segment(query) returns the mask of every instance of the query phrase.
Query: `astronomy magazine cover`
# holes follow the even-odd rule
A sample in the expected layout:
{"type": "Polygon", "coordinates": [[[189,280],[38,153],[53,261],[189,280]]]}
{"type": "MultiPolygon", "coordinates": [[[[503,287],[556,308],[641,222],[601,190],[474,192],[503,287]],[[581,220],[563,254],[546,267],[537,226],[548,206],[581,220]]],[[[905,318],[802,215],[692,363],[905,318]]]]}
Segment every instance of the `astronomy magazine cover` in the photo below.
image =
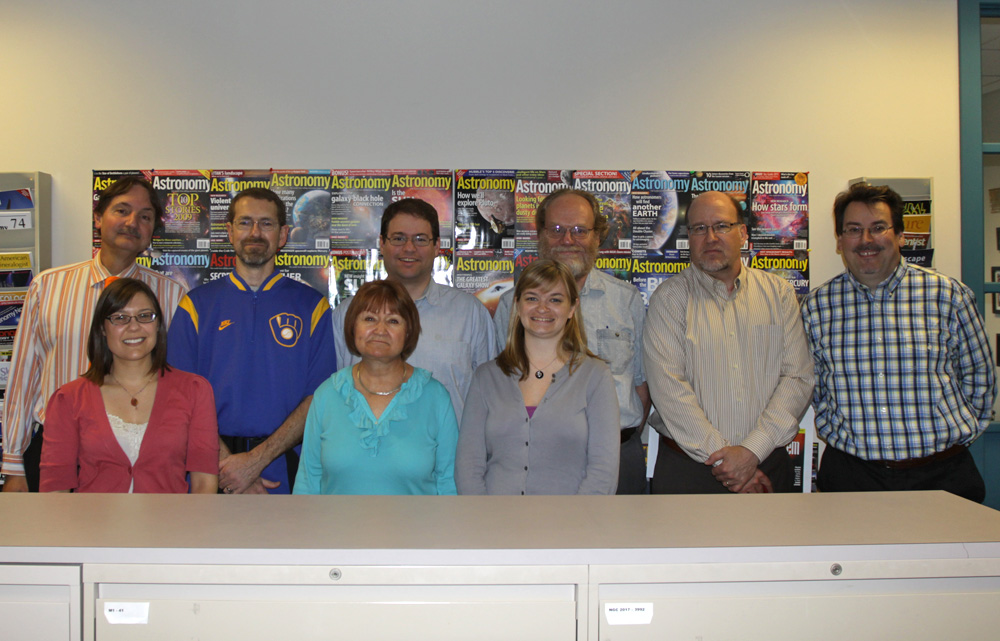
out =
{"type": "MultiPolygon", "coordinates": [[[[725,191],[741,204],[748,226],[749,240],[742,259],[750,266],[770,270],[789,280],[800,295],[808,291],[808,172],[502,169],[424,170],[94,170],[94,196],[121,176],[136,175],[150,180],[165,203],[165,229],[154,237],[151,249],[138,259],[149,267],[173,275],[191,287],[231,271],[235,259],[224,227],[231,197],[246,187],[270,188],[287,204],[290,242],[277,258],[280,271],[304,281],[326,294],[334,305],[353,293],[362,282],[383,276],[378,240],[382,212],[390,202],[409,197],[425,199],[438,210],[441,228],[441,251],[435,266],[434,280],[477,294],[488,305],[497,292],[509,289],[520,270],[538,258],[534,212],[539,202],[551,192],[569,187],[592,190],[609,218],[611,232],[602,245],[596,267],[636,285],[646,298],[660,282],[684,269],[690,261],[686,214],[692,198],[708,190],[725,191]]],[[[95,228],[93,246],[96,253],[101,241],[95,228]]]]}
{"type": "Polygon", "coordinates": [[[431,204],[438,213],[441,239],[439,254],[434,263],[434,281],[453,286],[452,249],[454,238],[454,174],[451,170],[429,169],[389,170],[333,170],[331,187],[332,209],[330,256],[331,266],[326,293],[334,307],[353,295],[362,283],[385,276],[378,247],[382,215],[387,205],[405,198],[419,198],[431,204]]]}
{"type": "MultiPolygon", "coordinates": [[[[646,302],[661,282],[687,268],[690,258],[686,213],[693,198],[708,190],[724,191],[739,202],[749,235],[742,258],[745,264],[770,271],[788,280],[800,297],[809,291],[809,207],[808,172],[641,170],[472,169],[454,170],[305,170],[94,170],[94,197],[121,175],[140,175],[152,181],[168,210],[165,229],[138,260],[193,287],[231,272],[235,258],[224,227],[231,197],[250,185],[271,189],[283,199],[288,210],[289,242],[275,261],[282,273],[312,285],[336,306],[352,295],[363,282],[385,277],[378,245],[381,217],[390,202],[409,197],[425,199],[439,212],[442,245],[434,267],[434,280],[475,294],[493,314],[501,295],[513,286],[518,273],[537,258],[538,235],[533,219],[539,201],[554,191],[574,186],[594,192],[612,229],[602,245],[595,267],[636,286],[646,302]]],[[[915,250],[926,232],[925,213],[916,205],[908,229],[915,250]]],[[[799,443],[792,461],[801,470],[804,446],[799,443]]],[[[94,252],[99,248],[99,234],[94,230],[94,252]]]]}

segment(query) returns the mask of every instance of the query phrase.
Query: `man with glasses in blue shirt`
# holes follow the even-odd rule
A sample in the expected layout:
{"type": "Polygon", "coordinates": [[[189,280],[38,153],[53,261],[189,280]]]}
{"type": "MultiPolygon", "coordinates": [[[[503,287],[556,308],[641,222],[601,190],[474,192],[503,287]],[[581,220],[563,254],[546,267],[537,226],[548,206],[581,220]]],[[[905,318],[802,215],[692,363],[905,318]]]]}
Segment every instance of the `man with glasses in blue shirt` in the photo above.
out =
{"type": "Polygon", "coordinates": [[[828,443],[816,478],[820,491],[945,490],[981,503],[985,496],[985,484],[967,448],[990,424],[996,392],[994,364],[987,336],[971,290],[957,280],[907,262],[900,257],[903,244],[903,200],[889,187],[857,183],[836,197],[834,210],[838,249],[848,270],[811,292],[802,306],[802,317],[816,369],[815,409],[817,433],[828,443]]]}
{"type": "MultiPolygon", "coordinates": [[[[433,267],[440,250],[440,231],[438,213],[431,204],[417,198],[406,198],[392,203],[382,212],[380,246],[384,268],[388,277],[402,284],[416,304],[420,317],[421,333],[415,350],[406,360],[411,365],[428,370],[448,390],[459,423],[473,372],[480,365],[494,358],[497,353],[489,311],[479,300],[470,294],[436,282],[433,278],[433,267]]],[[[345,300],[333,310],[333,328],[338,362],[342,368],[352,365],[361,359],[348,351],[343,332],[344,320],[350,300],[345,300]]]]}
{"type": "MultiPolygon", "coordinates": [[[[537,206],[535,219],[538,236],[538,254],[540,258],[556,260],[569,267],[576,279],[580,292],[580,308],[589,349],[607,362],[611,368],[619,403],[621,437],[618,494],[640,494],[646,491],[645,458],[640,437],[650,408],[648,388],[641,355],[641,343],[645,313],[643,299],[634,286],[595,269],[599,246],[608,233],[608,221],[600,211],[600,204],[590,192],[574,189],[562,189],[549,195],[537,206]]],[[[494,319],[500,349],[505,346],[514,290],[509,290],[501,297],[494,319]]]]}
{"type": "Polygon", "coordinates": [[[696,197],[688,208],[686,220],[692,264],[682,273],[663,282],[650,299],[643,345],[651,395],[657,411],[650,423],[662,436],[651,484],[652,493],[678,494],[792,492],[794,481],[791,460],[785,448],[798,432],[799,422],[809,404],[813,386],[813,367],[806,345],[796,297],[790,284],[775,275],[741,264],[741,249],[748,238],[739,203],[726,193],[707,192],[696,197]]]}
{"type": "Polygon", "coordinates": [[[211,382],[215,396],[220,436],[220,491],[227,494],[256,493],[288,494],[292,491],[306,416],[316,387],[334,372],[336,364],[328,301],[320,292],[275,270],[275,256],[289,239],[285,203],[269,189],[253,188],[239,192],[231,201],[225,226],[235,253],[235,271],[195,289],[181,300],[168,334],[168,364],[201,375],[211,382]]]}

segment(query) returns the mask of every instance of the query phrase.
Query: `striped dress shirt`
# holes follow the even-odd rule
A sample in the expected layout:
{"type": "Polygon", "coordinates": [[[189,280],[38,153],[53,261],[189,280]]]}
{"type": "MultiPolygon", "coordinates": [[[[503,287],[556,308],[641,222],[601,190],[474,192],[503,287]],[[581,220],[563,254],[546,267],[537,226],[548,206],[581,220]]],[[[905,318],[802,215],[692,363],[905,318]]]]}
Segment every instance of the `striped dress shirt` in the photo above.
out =
{"type": "Polygon", "coordinates": [[[873,290],[860,283],[847,271],[811,292],[803,304],[802,313],[809,344],[816,366],[815,408],[817,433],[831,446],[865,460],[901,460],[924,457],[974,440],[989,424],[996,392],[995,375],[990,345],[970,289],[961,282],[935,272],[902,261],[890,277],[873,290]]]}
{"type": "Polygon", "coordinates": [[[657,412],[650,425],[674,440],[692,459],[703,462],[715,451],[730,445],[743,445],[763,461],[773,450],[790,442],[798,431],[799,421],[809,404],[813,386],[813,364],[808,351],[794,291],[784,279],[743,265],[731,294],[725,284],[693,266],[664,282],[653,292],[647,315],[643,344],[646,369],[652,400],[657,412]]]}
{"type": "MultiPolygon", "coordinates": [[[[28,291],[14,343],[3,417],[3,453],[2,470],[3,474],[24,475],[23,453],[30,443],[33,421],[44,423],[45,405],[52,394],[60,387],[74,380],[89,368],[87,344],[93,312],[106,280],[111,275],[101,262],[99,253],[92,260],[44,271],[34,279],[28,291]]],[[[118,276],[140,279],[150,286],[160,303],[164,313],[164,322],[168,324],[186,288],[169,277],[134,263],[118,276]]]]}

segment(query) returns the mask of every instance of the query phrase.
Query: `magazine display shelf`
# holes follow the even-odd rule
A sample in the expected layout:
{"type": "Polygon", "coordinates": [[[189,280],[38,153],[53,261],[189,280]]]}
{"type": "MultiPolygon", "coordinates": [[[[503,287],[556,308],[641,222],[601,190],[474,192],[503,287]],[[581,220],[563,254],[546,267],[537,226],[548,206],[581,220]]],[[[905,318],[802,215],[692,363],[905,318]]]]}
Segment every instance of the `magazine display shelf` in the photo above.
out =
{"type": "MultiPolygon", "coordinates": [[[[30,227],[0,229],[0,253],[30,254],[32,275],[36,276],[42,271],[51,267],[51,235],[50,231],[51,211],[51,175],[39,172],[1,172],[0,177],[0,192],[27,189],[31,191],[33,208],[0,209],[0,215],[29,212],[30,227]]],[[[4,314],[4,318],[13,317],[15,322],[0,320],[0,360],[9,361],[17,317],[4,314]]],[[[8,304],[14,299],[18,300],[18,305],[23,304],[25,288],[7,286],[0,289],[1,303],[8,304]]],[[[0,374],[0,417],[3,412],[3,396],[6,386],[9,362],[4,362],[0,374]]],[[[3,445],[0,441],[0,452],[3,445]]]]}
{"type": "Polygon", "coordinates": [[[112,495],[1,495],[0,607],[5,639],[171,639],[175,638],[306,639],[693,639],[991,638],[1000,625],[1000,513],[942,492],[794,495],[561,497],[319,497],[112,495]]]}
{"type": "Polygon", "coordinates": [[[0,252],[31,252],[34,260],[33,271],[35,275],[51,267],[51,176],[45,173],[35,172],[0,172],[0,191],[20,189],[31,189],[34,200],[32,229],[0,230],[0,252]]]}

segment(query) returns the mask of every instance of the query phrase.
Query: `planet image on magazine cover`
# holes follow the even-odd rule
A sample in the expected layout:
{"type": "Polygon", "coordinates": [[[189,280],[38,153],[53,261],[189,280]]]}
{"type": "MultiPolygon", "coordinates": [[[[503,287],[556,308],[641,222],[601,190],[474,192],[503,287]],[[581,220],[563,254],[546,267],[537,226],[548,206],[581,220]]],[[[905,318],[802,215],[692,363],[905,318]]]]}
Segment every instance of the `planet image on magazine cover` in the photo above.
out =
{"type": "Polygon", "coordinates": [[[676,227],[679,207],[677,195],[675,191],[662,192],[662,204],[660,213],[656,221],[653,226],[652,235],[648,249],[653,251],[662,249],[673,233],[676,227]]]}
{"type": "Polygon", "coordinates": [[[331,208],[331,200],[330,193],[324,190],[312,190],[299,197],[292,209],[292,215],[290,240],[297,242],[311,242],[318,238],[329,238],[330,232],[331,208]]]}
{"type": "Polygon", "coordinates": [[[497,234],[502,234],[516,222],[514,195],[510,190],[486,189],[479,189],[476,193],[476,206],[480,214],[497,234]]]}

